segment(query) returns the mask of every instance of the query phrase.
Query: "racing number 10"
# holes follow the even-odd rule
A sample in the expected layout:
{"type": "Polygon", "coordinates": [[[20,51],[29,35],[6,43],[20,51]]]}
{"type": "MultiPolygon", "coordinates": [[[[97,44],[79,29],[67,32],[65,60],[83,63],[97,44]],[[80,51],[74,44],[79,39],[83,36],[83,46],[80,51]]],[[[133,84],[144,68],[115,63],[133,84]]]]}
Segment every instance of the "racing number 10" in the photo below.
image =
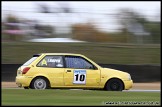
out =
{"type": "Polygon", "coordinates": [[[76,84],[85,84],[86,82],[86,70],[74,70],[74,78],[73,83],[76,84]]]}
{"type": "Polygon", "coordinates": [[[85,75],[81,74],[82,75],[77,74],[75,75],[76,77],[76,81],[78,81],[78,77],[79,77],[79,81],[84,81],[85,77],[85,75]]]}

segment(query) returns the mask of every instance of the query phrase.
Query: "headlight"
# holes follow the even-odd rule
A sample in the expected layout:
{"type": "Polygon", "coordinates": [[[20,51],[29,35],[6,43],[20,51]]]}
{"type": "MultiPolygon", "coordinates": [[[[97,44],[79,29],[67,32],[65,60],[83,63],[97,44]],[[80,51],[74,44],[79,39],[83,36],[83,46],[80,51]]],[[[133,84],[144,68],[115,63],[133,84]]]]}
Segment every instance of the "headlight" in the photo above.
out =
{"type": "Polygon", "coordinates": [[[128,80],[131,80],[131,77],[129,73],[128,76],[128,80]]]}

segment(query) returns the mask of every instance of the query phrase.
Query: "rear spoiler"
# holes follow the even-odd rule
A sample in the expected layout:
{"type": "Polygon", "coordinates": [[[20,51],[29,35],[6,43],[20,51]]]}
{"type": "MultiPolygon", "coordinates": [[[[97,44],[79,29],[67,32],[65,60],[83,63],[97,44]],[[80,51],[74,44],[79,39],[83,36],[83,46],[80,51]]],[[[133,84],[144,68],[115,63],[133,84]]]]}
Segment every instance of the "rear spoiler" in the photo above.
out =
{"type": "Polygon", "coordinates": [[[33,57],[39,57],[40,55],[41,54],[37,54],[33,55],[33,57]]]}

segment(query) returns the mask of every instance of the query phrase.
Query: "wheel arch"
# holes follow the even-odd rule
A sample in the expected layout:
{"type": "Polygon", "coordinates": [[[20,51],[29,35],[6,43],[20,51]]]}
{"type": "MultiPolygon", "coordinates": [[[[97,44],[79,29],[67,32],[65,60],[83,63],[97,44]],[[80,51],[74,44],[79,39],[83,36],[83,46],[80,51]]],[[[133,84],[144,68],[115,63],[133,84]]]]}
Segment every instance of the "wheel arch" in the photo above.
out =
{"type": "Polygon", "coordinates": [[[51,84],[49,80],[46,76],[41,75],[37,75],[39,76],[36,76],[31,80],[29,88],[30,87],[31,88],[32,83],[36,78],[40,78],[40,77],[45,79],[48,83],[49,87],[51,87],[51,84]]]}
{"type": "Polygon", "coordinates": [[[108,82],[113,79],[117,79],[121,81],[123,85],[123,91],[125,89],[125,85],[122,79],[121,79],[117,77],[111,77],[113,78],[109,78],[104,85],[104,89],[105,89],[108,82]]]}

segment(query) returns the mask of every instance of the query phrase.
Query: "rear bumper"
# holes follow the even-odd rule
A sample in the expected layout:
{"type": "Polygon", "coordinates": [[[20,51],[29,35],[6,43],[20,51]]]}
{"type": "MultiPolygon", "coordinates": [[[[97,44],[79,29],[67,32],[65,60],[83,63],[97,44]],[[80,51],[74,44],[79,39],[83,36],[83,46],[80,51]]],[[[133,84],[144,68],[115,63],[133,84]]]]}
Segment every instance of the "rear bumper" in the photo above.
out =
{"type": "Polygon", "coordinates": [[[133,81],[131,80],[126,80],[128,81],[123,81],[125,86],[125,90],[131,89],[133,86],[133,81]]]}
{"type": "Polygon", "coordinates": [[[16,83],[18,86],[19,87],[29,87],[31,82],[33,78],[34,77],[22,76],[16,76],[16,83]]]}

